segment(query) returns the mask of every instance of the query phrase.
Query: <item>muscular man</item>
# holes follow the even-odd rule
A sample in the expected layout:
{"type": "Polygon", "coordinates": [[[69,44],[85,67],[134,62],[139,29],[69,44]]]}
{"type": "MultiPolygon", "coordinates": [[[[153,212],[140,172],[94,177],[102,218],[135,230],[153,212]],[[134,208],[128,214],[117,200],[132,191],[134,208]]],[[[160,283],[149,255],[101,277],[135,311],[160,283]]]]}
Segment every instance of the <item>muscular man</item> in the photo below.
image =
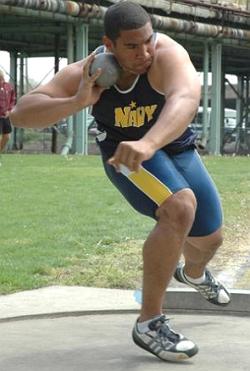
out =
{"type": "Polygon", "coordinates": [[[213,277],[206,266],[222,242],[222,215],[220,201],[214,185],[202,163],[194,145],[195,135],[188,127],[199,106],[200,96],[200,84],[195,70],[185,49],[165,34],[154,34],[148,13],[139,5],[129,1],[123,1],[109,7],[105,15],[104,24],[105,35],[103,39],[104,48],[98,48],[97,52],[109,51],[115,55],[122,69],[121,75],[117,84],[106,90],[97,86],[95,82],[102,71],[97,71],[93,76],[89,76],[89,69],[94,57],[93,53],[84,60],[71,64],[57,74],[52,81],[21,98],[11,114],[11,120],[17,126],[28,127],[36,122],[37,127],[47,126],[88,106],[93,106],[93,114],[101,132],[97,138],[100,148],[106,173],[109,178],[136,210],[155,219],[156,223],[145,242],[143,252],[143,299],[140,315],[133,329],[133,338],[136,344],[164,360],[176,360],[188,358],[196,354],[199,348],[190,340],[172,330],[168,319],[161,312],[166,289],[173,275],[177,280],[197,289],[209,301],[218,305],[227,305],[231,298],[224,286],[213,277]],[[183,252],[186,265],[177,265],[183,252]]]}
{"type": "Polygon", "coordinates": [[[0,70],[0,151],[1,153],[4,149],[10,137],[10,134],[12,130],[9,118],[9,113],[13,107],[15,103],[15,92],[13,86],[9,83],[5,81],[4,77],[4,73],[0,70]]]}

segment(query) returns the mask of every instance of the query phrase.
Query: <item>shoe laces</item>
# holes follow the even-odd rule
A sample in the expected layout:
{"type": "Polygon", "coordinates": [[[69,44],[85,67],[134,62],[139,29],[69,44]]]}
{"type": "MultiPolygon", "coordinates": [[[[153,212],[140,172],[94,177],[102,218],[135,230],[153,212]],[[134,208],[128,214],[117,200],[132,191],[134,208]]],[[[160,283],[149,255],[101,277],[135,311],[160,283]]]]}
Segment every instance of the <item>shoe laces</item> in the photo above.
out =
{"type": "Polygon", "coordinates": [[[163,345],[167,342],[168,343],[170,342],[174,344],[179,340],[180,336],[172,330],[169,326],[169,319],[166,318],[164,314],[162,316],[150,322],[149,327],[150,331],[155,331],[160,340],[163,345]]]}
{"type": "Polygon", "coordinates": [[[221,287],[220,283],[216,280],[215,279],[209,271],[207,269],[206,274],[206,279],[204,283],[198,286],[203,286],[203,288],[207,293],[216,294],[218,293],[221,287]]]}

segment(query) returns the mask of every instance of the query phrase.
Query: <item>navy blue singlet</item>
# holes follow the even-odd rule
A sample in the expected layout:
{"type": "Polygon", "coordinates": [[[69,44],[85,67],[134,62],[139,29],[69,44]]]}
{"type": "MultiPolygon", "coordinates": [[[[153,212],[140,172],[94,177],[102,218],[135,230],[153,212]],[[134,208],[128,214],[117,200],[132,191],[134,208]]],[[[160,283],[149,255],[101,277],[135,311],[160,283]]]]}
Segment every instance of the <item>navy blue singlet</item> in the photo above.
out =
{"type": "MultiPolygon", "coordinates": [[[[165,96],[159,93],[152,88],[148,80],[146,73],[137,77],[130,89],[122,92],[117,86],[113,86],[109,89],[103,92],[98,102],[93,107],[92,114],[95,118],[100,131],[105,131],[110,139],[117,142],[131,140],[137,140],[143,137],[148,130],[154,125],[165,103],[165,96]]],[[[185,132],[178,138],[162,149],[168,153],[179,153],[187,148],[194,147],[194,142],[197,135],[188,127],[185,132]]]]}
{"type": "Polygon", "coordinates": [[[126,169],[122,172],[118,172],[106,162],[114,153],[120,141],[139,140],[154,125],[165,103],[165,96],[156,91],[151,87],[147,78],[147,73],[137,77],[130,89],[122,92],[116,85],[104,91],[99,100],[93,107],[92,113],[95,118],[101,133],[97,137],[97,142],[100,148],[104,166],[107,176],[129,202],[138,212],[156,219],[156,210],[164,201],[174,193],[189,187],[194,193],[197,201],[197,209],[194,223],[189,234],[191,236],[206,236],[216,231],[222,225],[222,211],[219,197],[215,186],[195,149],[195,135],[189,127],[178,139],[157,151],[152,158],[142,163],[142,167],[138,173],[132,173],[126,169]]]}

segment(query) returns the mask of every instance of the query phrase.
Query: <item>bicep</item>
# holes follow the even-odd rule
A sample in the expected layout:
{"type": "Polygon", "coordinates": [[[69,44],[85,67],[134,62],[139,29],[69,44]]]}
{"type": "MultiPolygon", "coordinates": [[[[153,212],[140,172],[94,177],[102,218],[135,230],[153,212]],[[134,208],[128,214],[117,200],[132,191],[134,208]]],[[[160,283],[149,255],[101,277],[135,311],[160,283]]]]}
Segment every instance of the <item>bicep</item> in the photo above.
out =
{"type": "Polygon", "coordinates": [[[45,84],[40,86],[28,93],[28,95],[33,95],[37,94],[46,95],[53,98],[64,98],[69,97],[75,94],[77,87],[79,83],[78,71],[75,67],[67,66],[62,70],[57,73],[49,82],[45,84]]]}
{"type": "Polygon", "coordinates": [[[68,96],[69,96],[67,90],[63,84],[59,84],[58,82],[53,79],[48,83],[44,85],[40,86],[33,90],[28,93],[27,96],[42,95],[48,96],[54,98],[64,98],[68,96]]]}
{"type": "Polygon", "coordinates": [[[201,86],[198,74],[193,65],[191,61],[187,52],[183,49],[178,49],[173,55],[172,61],[171,59],[169,63],[163,63],[163,69],[165,69],[164,78],[162,82],[163,84],[163,90],[166,96],[175,95],[185,95],[191,98],[200,99],[200,92],[201,86]]]}

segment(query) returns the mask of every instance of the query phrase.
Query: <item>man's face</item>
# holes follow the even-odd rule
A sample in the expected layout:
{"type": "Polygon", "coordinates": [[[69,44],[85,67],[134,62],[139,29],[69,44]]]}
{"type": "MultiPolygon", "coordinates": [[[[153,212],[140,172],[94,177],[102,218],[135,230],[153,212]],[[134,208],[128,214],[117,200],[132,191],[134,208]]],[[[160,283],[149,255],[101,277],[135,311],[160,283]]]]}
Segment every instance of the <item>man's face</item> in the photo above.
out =
{"type": "Polygon", "coordinates": [[[138,29],[123,31],[120,32],[120,36],[113,42],[108,39],[108,44],[105,43],[108,47],[111,52],[115,55],[119,63],[124,70],[136,75],[145,73],[149,68],[152,63],[153,59],[155,46],[154,35],[152,27],[149,21],[145,26],[138,29]]]}

